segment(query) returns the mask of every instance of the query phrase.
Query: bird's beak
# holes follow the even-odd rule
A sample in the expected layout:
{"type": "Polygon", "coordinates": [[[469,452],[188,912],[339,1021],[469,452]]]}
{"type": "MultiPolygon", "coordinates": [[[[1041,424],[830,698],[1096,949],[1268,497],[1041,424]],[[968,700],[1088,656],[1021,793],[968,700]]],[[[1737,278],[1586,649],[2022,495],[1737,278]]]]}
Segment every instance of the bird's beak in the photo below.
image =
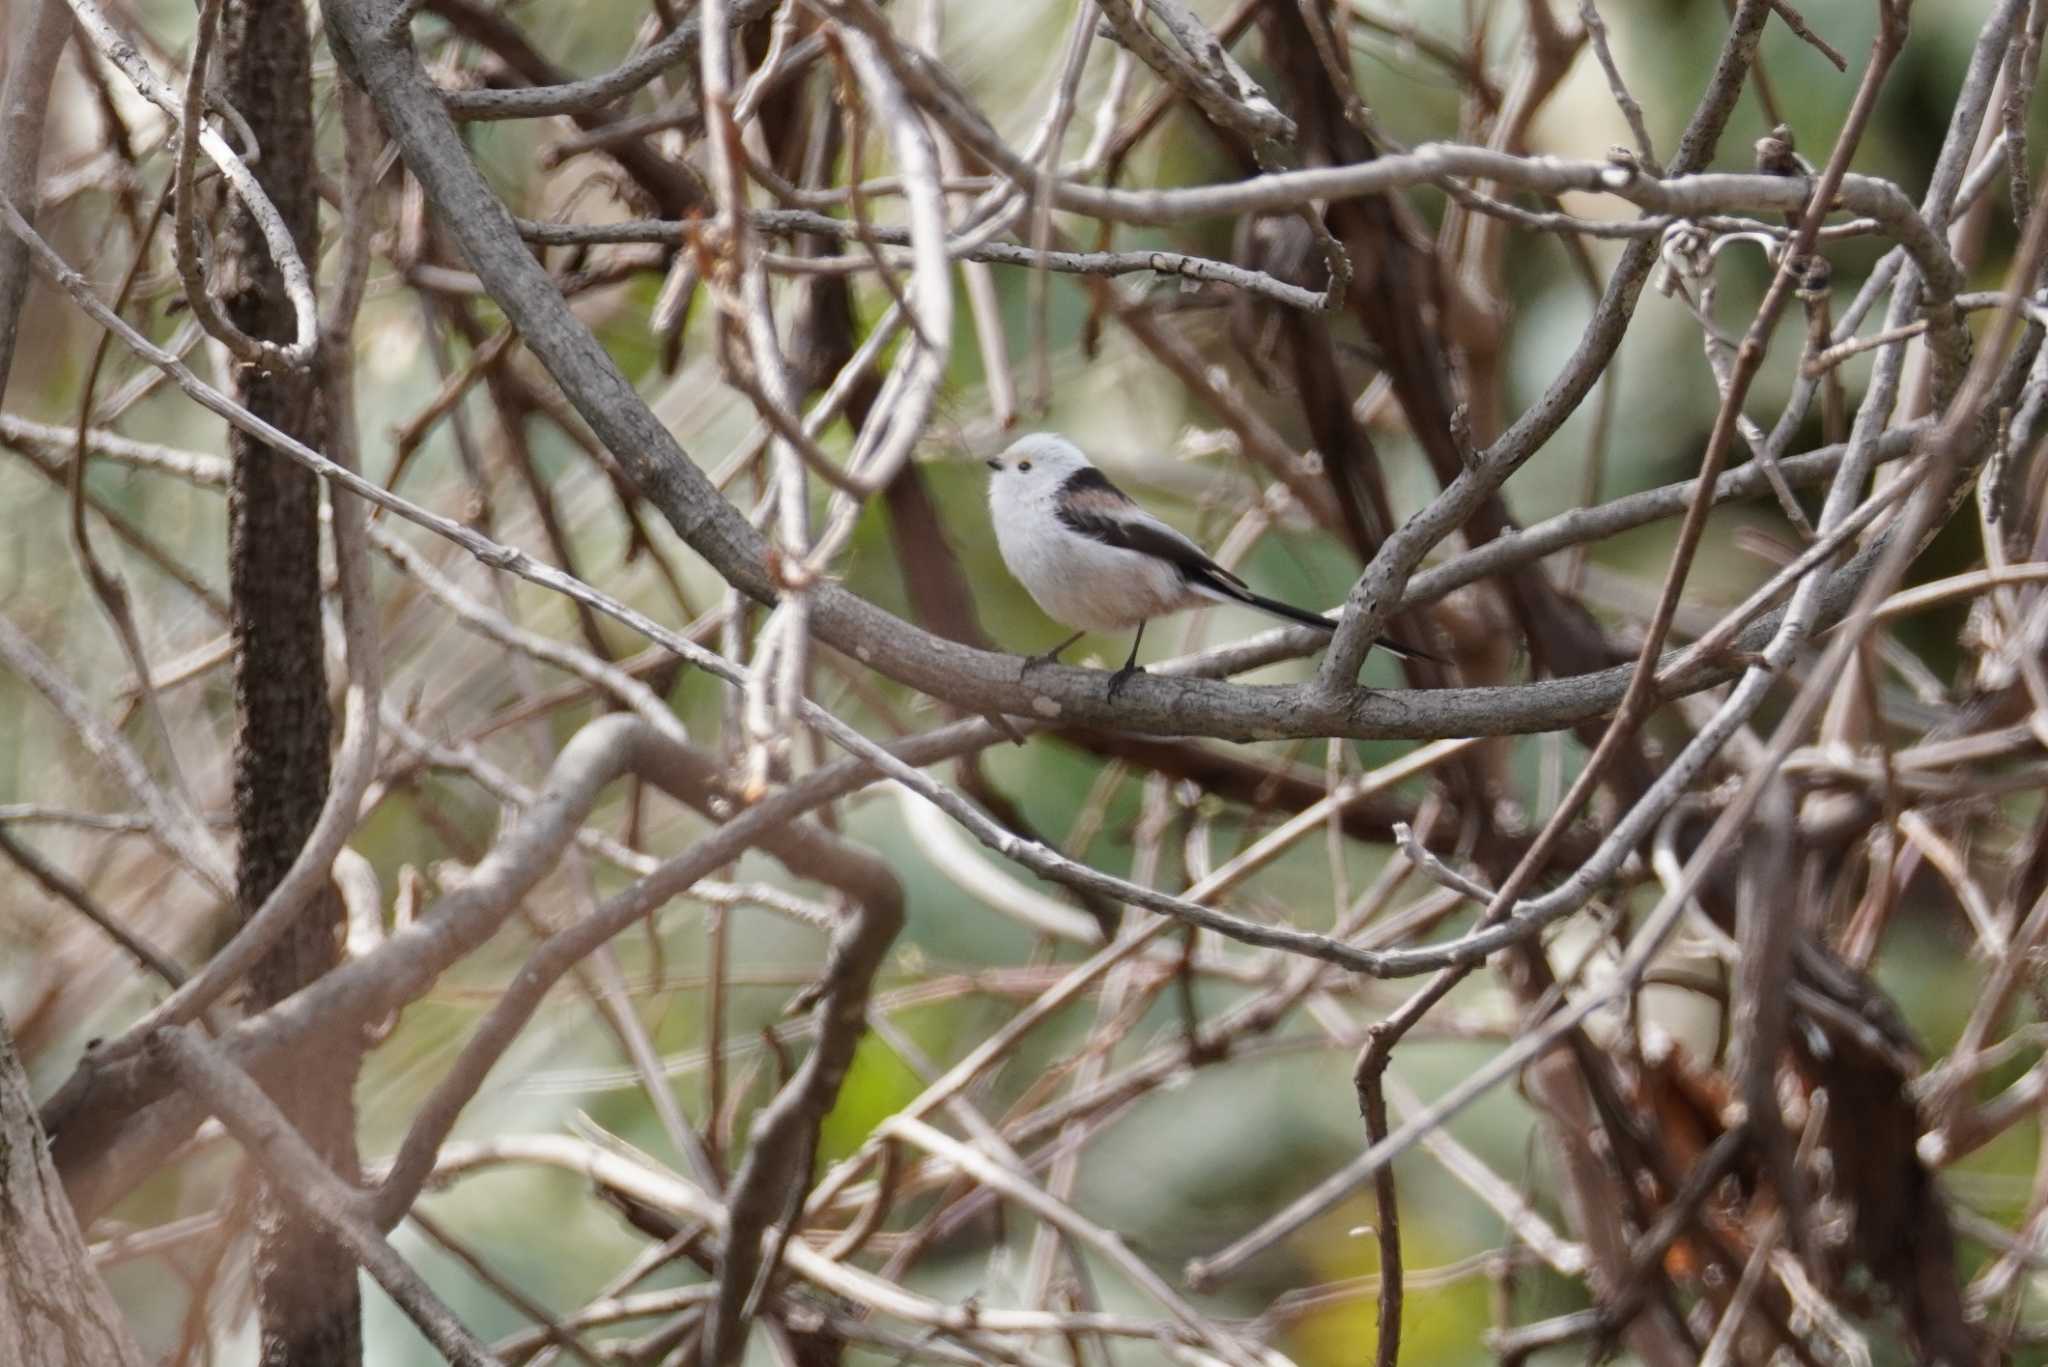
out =
{"type": "Polygon", "coordinates": [[[1002,464],[1000,460],[991,458],[983,462],[993,471],[1000,472],[1003,468],[1002,464]]]}

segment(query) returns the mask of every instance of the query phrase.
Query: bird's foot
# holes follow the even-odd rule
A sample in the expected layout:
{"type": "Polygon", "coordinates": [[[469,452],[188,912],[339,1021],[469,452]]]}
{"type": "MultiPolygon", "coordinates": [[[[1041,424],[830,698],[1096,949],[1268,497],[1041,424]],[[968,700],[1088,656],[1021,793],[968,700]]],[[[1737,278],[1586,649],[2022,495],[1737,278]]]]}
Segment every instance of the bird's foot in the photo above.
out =
{"type": "Polygon", "coordinates": [[[1133,676],[1147,673],[1141,666],[1127,665],[1113,673],[1108,683],[1106,697],[1113,702],[1123,688],[1133,676]]]}
{"type": "Polygon", "coordinates": [[[1061,654],[1081,639],[1085,632],[1077,632],[1063,640],[1045,652],[1025,657],[1020,668],[1020,679],[1030,674],[1033,670],[1058,663],[1061,654]]]}

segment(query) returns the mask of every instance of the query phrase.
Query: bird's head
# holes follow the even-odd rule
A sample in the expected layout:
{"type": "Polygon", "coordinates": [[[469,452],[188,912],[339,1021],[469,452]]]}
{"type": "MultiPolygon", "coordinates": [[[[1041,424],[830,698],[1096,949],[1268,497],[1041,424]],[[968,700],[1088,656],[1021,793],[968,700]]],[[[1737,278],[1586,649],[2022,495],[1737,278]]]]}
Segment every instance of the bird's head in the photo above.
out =
{"type": "Polygon", "coordinates": [[[1093,467],[1090,461],[1074,443],[1056,434],[1040,433],[1021,437],[999,456],[985,461],[993,472],[990,484],[992,498],[1026,498],[1035,494],[1055,492],[1077,471],[1093,467]]]}

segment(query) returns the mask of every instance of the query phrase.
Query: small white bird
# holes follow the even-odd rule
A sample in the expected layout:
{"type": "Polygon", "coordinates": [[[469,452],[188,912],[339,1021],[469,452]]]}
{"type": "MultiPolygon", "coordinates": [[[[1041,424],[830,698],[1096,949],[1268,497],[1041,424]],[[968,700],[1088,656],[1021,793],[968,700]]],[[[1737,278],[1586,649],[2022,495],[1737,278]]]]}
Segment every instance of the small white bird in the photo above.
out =
{"type": "MultiPolygon", "coordinates": [[[[1087,632],[1138,628],[1129,659],[1111,678],[1108,691],[1112,698],[1138,669],[1135,657],[1149,619],[1212,602],[1239,603],[1295,623],[1333,632],[1337,624],[1326,617],[1256,593],[1177,530],[1144,510],[1112,483],[1072,442],[1053,434],[1033,434],[1019,440],[987,464],[994,473],[989,484],[990,509],[1000,551],[1007,567],[1052,619],[1080,630],[1030,663],[1049,663],[1087,632]]],[[[1381,639],[1377,644],[1402,657],[1442,661],[1420,650],[1381,639]]]]}

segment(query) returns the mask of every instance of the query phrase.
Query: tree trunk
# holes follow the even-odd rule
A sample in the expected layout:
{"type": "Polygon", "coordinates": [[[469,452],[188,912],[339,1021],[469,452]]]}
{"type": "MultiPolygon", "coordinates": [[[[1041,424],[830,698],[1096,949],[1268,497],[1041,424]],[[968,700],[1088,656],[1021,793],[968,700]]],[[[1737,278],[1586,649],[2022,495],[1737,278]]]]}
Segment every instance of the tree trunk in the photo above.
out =
{"type": "Polygon", "coordinates": [[[0,1019],[0,1328],[0,1367],[141,1367],[146,1361],[105,1285],[90,1264],[84,1241],[51,1163],[46,1142],[4,1019],[0,1019]]]}
{"type": "MultiPolygon", "coordinates": [[[[235,761],[235,812],[240,841],[237,911],[251,917],[287,870],[314,826],[328,787],[330,721],[320,615],[318,479],[238,431],[231,431],[230,568],[239,731],[235,761]]],[[[221,69],[229,102],[248,119],[263,147],[256,173],[309,264],[317,259],[318,231],[308,32],[303,7],[294,0],[227,0],[221,17],[221,69]]],[[[301,1367],[354,1367],[361,1359],[360,1302],[354,1263],[341,1247],[267,1191],[259,1193],[254,1277],[263,1363],[301,1367]]],[[[361,1044],[350,1035],[296,1060],[288,1075],[264,1078],[267,1089],[343,1180],[357,1180],[353,1095],[361,1044]]],[[[284,342],[293,335],[293,314],[254,220],[236,205],[222,247],[224,301],[230,317],[249,335],[284,342]]],[[[323,886],[282,941],[252,970],[247,1004],[259,1011],[318,978],[338,961],[343,909],[333,888],[323,886]]],[[[235,374],[236,395],[251,411],[316,448],[326,445],[327,424],[312,371],[282,376],[244,365],[235,374]]]]}

